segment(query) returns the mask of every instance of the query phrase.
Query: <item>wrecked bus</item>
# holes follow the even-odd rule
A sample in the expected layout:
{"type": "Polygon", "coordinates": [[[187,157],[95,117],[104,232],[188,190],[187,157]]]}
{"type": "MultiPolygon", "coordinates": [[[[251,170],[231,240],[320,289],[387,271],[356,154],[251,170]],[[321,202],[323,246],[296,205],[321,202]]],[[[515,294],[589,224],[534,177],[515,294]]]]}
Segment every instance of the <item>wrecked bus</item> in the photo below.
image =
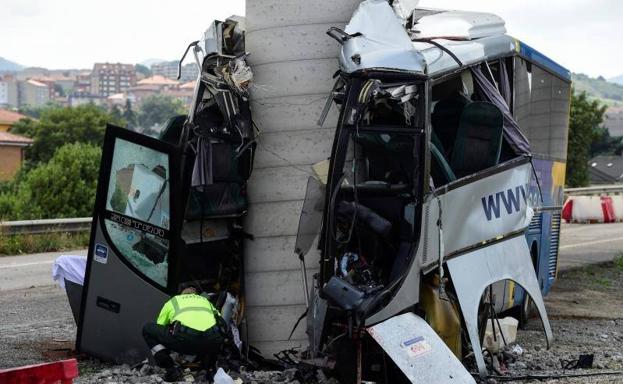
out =
{"type": "Polygon", "coordinates": [[[78,327],[76,346],[78,350],[108,361],[128,363],[136,363],[147,356],[148,350],[141,336],[141,327],[155,318],[164,302],[177,293],[180,283],[193,282],[205,291],[215,293],[213,300],[220,310],[226,322],[236,328],[242,319],[244,307],[243,262],[243,239],[248,236],[242,229],[242,219],[247,210],[246,183],[252,171],[255,146],[255,131],[251,122],[247,90],[252,74],[245,60],[244,34],[238,18],[231,18],[223,22],[215,21],[202,38],[189,46],[200,70],[189,115],[172,117],[155,138],[123,128],[110,125],[106,128],[78,327]]]}
{"type": "Polygon", "coordinates": [[[540,315],[549,347],[552,335],[542,297],[556,276],[559,222],[567,142],[570,89],[569,72],[533,49],[506,34],[503,20],[493,14],[408,8],[409,1],[367,0],[363,1],[344,30],[333,27],[327,33],[341,44],[339,76],[330,98],[341,110],[331,154],[323,203],[305,203],[302,219],[312,216],[308,211],[316,206],[323,216],[319,234],[320,268],[310,291],[307,323],[311,356],[335,359],[340,382],[422,382],[474,382],[459,362],[472,353],[481,376],[488,375],[481,348],[485,322],[491,321],[495,330],[497,315],[521,302],[524,313],[533,305],[540,315]]]}

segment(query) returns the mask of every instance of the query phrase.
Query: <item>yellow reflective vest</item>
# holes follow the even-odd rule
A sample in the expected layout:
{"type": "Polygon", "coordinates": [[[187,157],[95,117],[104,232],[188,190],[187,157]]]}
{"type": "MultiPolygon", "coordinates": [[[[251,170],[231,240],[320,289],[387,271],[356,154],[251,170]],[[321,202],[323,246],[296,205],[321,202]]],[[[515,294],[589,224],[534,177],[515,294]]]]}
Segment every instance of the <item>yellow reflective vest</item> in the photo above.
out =
{"type": "Polygon", "coordinates": [[[165,303],[157,319],[157,324],[166,326],[176,321],[187,327],[200,331],[204,331],[213,327],[217,322],[216,316],[221,316],[218,311],[207,298],[196,294],[182,294],[173,297],[165,303]]]}

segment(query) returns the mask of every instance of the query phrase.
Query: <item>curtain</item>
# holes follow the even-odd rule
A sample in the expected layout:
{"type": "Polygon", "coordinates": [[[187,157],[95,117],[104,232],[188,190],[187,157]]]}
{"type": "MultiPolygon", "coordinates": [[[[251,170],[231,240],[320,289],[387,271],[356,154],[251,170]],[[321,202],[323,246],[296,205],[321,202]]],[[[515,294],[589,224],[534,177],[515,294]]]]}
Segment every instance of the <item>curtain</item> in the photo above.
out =
{"type": "Polygon", "coordinates": [[[471,68],[474,81],[476,97],[480,100],[492,103],[502,111],[504,118],[503,136],[517,155],[530,154],[530,145],[527,138],[522,133],[516,121],[512,115],[509,108],[510,98],[510,85],[505,63],[502,59],[500,62],[500,90],[485,76],[480,66],[475,66],[471,68]]]}

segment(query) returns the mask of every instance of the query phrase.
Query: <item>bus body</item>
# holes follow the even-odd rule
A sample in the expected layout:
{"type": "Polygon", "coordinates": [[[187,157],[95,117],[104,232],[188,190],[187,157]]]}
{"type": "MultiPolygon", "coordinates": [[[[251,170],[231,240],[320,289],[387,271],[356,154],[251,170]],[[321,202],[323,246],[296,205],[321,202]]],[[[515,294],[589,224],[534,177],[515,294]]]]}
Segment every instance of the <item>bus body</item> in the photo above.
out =
{"type": "Polygon", "coordinates": [[[76,349],[107,361],[135,364],[150,355],[142,336],[141,328],[144,324],[155,321],[162,306],[170,297],[179,293],[180,286],[191,283],[205,292],[213,293],[213,301],[233,331],[242,321],[244,302],[243,260],[243,241],[247,236],[242,229],[242,219],[247,211],[246,183],[252,170],[255,145],[245,84],[249,77],[235,71],[248,69],[245,62],[244,34],[237,18],[214,22],[201,40],[190,45],[200,70],[189,115],[170,118],[156,138],[110,124],[106,129],[89,247],[76,344],[76,349]],[[240,76],[233,81],[233,72],[240,76]]]}
{"type": "MultiPolygon", "coordinates": [[[[320,236],[320,273],[315,277],[308,312],[308,331],[312,355],[331,355],[342,368],[351,362],[352,371],[339,373],[344,382],[359,382],[366,376],[377,379],[374,372],[365,371],[364,367],[384,363],[365,356],[389,354],[405,376],[414,381],[407,366],[381,340],[396,334],[397,329],[387,331],[388,323],[409,313],[425,318],[459,359],[468,349],[460,340],[461,328],[468,332],[473,351],[479,351],[484,322],[490,317],[482,308],[500,313],[524,303],[527,290],[540,315],[549,344],[553,340],[542,297],[549,290],[556,274],[560,213],[567,139],[570,89],[569,72],[505,33],[504,22],[495,15],[424,9],[404,10],[400,1],[367,0],[362,3],[345,29],[331,28],[327,33],[341,44],[340,76],[331,95],[341,110],[329,165],[320,236]],[[368,334],[382,346],[385,352],[365,340],[368,334]],[[376,326],[388,333],[378,336],[376,326]],[[444,309],[443,301],[454,303],[444,309]]],[[[481,377],[487,373],[481,353],[474,353],[481,377]]]]}

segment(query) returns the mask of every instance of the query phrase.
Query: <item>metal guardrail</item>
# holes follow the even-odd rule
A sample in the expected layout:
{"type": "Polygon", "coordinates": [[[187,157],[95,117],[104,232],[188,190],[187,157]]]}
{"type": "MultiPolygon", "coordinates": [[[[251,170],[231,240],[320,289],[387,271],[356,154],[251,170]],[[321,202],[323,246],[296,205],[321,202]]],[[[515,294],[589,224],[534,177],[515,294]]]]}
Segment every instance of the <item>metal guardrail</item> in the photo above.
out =
{"type": "MultiPolygon", "coordinates": [[[[36,234],[60,232],[78,232],[91,230],[92,217],[81,218],[49,219],[0,222],[0,234],[6,234],[10,235],[21,234],[36,234]]],[[[563,191],[566,196],[589,195],[623,195],[623,184],[617,184],[615,185],[605,185],[577,188],[568,188],[563,191]]]]}
{"type": "Polygon", "coordinates": [[[61,232],[74,232],[89,231],[91,227],[92,219],[90,216],[85,218],[75,218],[53,219],[14,221],[0,222],[0,235],[31,234],[56,233],[61,232]]]}
{"type": "Polygon", "coordinates": [[[564,190],[565,195],[572,196],[585,195],[583,196],[598,195],[618,195],[623,194],[623,184],[617,184],[613,185],[601,185],[588,187],[576,188],[568,188],[564,190]]]}

